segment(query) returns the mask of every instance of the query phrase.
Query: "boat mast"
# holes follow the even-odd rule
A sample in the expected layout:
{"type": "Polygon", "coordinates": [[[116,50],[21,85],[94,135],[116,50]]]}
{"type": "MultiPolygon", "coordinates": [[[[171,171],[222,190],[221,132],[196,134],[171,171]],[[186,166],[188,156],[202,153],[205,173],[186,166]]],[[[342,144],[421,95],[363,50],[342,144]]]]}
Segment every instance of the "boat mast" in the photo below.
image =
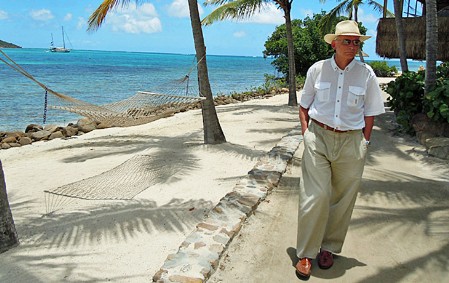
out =
{"type": "Polygon", "coordinates": [[[64,32],[63,25],[62,27],[62,32],[63,46],[64,50],[65,49],[65,45],[64,32]]]}

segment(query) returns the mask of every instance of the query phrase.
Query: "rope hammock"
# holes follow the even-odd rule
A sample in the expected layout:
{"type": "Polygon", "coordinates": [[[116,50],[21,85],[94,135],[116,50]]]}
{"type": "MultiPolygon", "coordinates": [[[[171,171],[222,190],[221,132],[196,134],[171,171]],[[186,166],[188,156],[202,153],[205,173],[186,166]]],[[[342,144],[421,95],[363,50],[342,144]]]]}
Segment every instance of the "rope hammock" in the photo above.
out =
{"type": "MultiPolygon", "coordinates": [[[[171,82],[172,87],[168,86],[163,87],[165,93],[160,92],[138,91],[135,95],[123,100],[99,106],[56,92],[40,82],[0,50],[6,60],[0,57],[0,61],[34,82],[45,90],[45,105],[44,118],[45,120],[47,105],[51,109],[57,109],[75,113],[101,123],[107,123],[111,126],[124,127],[147,123],[162,117],[168,113],[178,110],[188,104],[197,102],[204,99],[198,90],[195,97],[192,93],[196,91],[194,87],[189,86],[189,76],[198,63],[194,66],[184,78],[171,82]],[[55,103],[48,105],[49,97],[51,95],[55,103]]],[[[170,172],[170,175],[174,174],[172,166],[154,166],[156,163],[153,156],[142,154],[133,157],[112,169],[95,176],[68,184],[54,189],[44,191],[47,213],[53,212],[75,199],[94,200],[128,200],[133,198],[138,194],[153,185],[163,181],[157,177],[165,174],[163,172],[170,172]]]]}
{"type": "Polygon", "coordinates": [[[34,82],[45,90],[44,123],[47,115],[47,108],[66,111],[86,117],[94,121],[105,124],[112,127],[124,127],[144,124],[164,116],[168,113],[172,113],[188,105],[205,99],[199,92],[189,85],[189,81],[190,73],[194,70],[194,66],[185,77],[179,80],[175,80],[171,82],[172,87],[162,87],[164,92],[152,91],[139,91],[134,95],[124,100],[108,104],[101,105],[97,105],[82,101],[55,91],[40,82],[19,65],[1,50],[0,53],[7,59],[1,58],[0,59],[5,64],[34,82]],[[52,95],[52,104],[47,103],[49,102],[48,94],[52,95]]]}

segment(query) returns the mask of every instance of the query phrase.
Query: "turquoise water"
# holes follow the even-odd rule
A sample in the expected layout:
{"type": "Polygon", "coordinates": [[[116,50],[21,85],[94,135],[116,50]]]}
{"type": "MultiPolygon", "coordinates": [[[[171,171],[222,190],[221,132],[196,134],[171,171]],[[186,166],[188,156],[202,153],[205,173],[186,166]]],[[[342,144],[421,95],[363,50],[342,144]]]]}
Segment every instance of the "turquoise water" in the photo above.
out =
{"type": "MultiPolygon", "coordinates": [[[[419,67],[423,66],[424,68],[426,64],[426,62],[425,61],[409,60],[407,60],[409,71],[418,71],[419,67]]],[[[392,67],[394,66],[400,72],[402,71],[401,66],[399,59],[392,59],[388,60],[365,60],[365,62],[370,63],[368,62],[375,61],[386,61],[389,66],[392,67]]]]}
{"type": "MultiPolygon", "coordinates": [[[[189,86],[190,91],[197,89],[197,81],[195,65],[196,60],[194,55],[151,53],[73,50],[69,53],[52,53],[44,49],[1,49],[12,59],[39,81],[53,90],[87,102],[99,105],[122,100],[133,95],[138,91],[160,91],[170,94],[175,94],[173,88],[179,87],[173,82],[183,78],[190,73],[189,86]]],[[[24,130],[29,123],[43,124],[43,120],[45,91],[32,81],[0,62],[0,130],[24,130]]],[[[271,60],[260,57],[226,56],[207,56],[209,77],[214,95],[245,91],[260,86],[264,83],[264,74],[276,75],[276,71],[271,64],[271,60]]],[[[80,116],[62,111],[48,110],[46,124],[52,124],[65,125],[70,122],[76,121],[80,116]]]]}
{"type": "MultiPolygon", "coordinates": [[[[133,95],[138,91],[158,91],[170,94],[174,87],[173,81],[183,78],[190,73],[189,86],[190,91],[197,89],[197,82],[194,55],[176,54],[103,51],[73,50],[69,53],[52,53],[45,49],[1,49],[12,59],[38,80],[53,90],[84,101],[99,105],[122,100],[133,95]]],[[[45,99],[45,91],[35,83],[0,62],[0,131],[24,130],[29,123],[43,124],[43,119],[45,99]]],[[[214,95],[246,91],[264,84],[264,74],[278,75],[271,64],[272,60],[259,57],[227,56],[207,56],[209,77],[214,95]]],[[[67,112],[48,110],[46,124],[53,124],[64,125],[77,120],[81,117],[67,112]]],[[[425,64],[422,62],[410,63],[410,69],[414,70],[425,64]]],[[[390,65],[400,67],[399,61],[387,61],[390,65]]],[[[52,104],[51,97],[49,94],[49,104],[52,104]]]]}

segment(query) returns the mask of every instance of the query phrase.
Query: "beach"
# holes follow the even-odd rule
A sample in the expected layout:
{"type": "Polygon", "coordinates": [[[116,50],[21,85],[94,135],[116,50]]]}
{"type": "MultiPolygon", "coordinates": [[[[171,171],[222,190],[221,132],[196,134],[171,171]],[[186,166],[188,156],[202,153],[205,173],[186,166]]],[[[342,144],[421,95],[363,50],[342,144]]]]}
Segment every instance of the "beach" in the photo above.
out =
{"type": "MultiPolygon", "coordinates": [[[[274,147],[281,138],[299,125],[297,108],[287,106],[287,93],[266,99],[260,99],[217,107],[218,115],[228,143],[218,145],[205,145],[203,141],[202,118],[200,110],[193,110],[139,126],[124,128],[111,128],[93,131],[78,137],[65,140],[57,139],[46,142],[36,142],[31,145],[0,151],[12,213],[20,240],[20,245],[2,254],[0,258],[0,281],[5,282],[148,282],[161,267],[169,254],[175,253],[185,238],[214,206],[251,170],[258,160],[274,147]],[[115,196],[119,198],[123,196],[122,191],[92,192],[82,196],[96,199],[70,198],[43,192],[56,190],[65,185],[86,180],[96,186],[96,177],[109,172],[121,171],[110,178],[117,178],[117,182],[134,175],[133,166],[120,166],[132,164],[136,157],[142,157],[150,182],[146,188],[130,199],[110,199],[115,196]]],[[[131,191],[140,184],[133,184],[133,178],[129,178],[123,191],[131,191]]]]}
{"type": "MultiPolygon", "coordinates": [[[[140,126],[96,130],[70,139],[58,139],[0,151],[12,213],[21,244],[0,255],[0,282],[149,282],[172,255],[177,253],[186,240],[224,196],[232,192],[238,183],[291,131],[299,129],[298,108],[287,106],[288,94],[281,94],[265,99],[258,99],[217,107],[218,116],[228,143],[217,145],[204,145],[201,110],[192,110],[140,126]],[[147,183],[137,182],[143,176],[147,183]],[[84,192],[76,191],[77,187],[85,188],[84,192]],[[79,197],[65,197],[69,193],[79,197]]],[[[438,282],[447,277],[448,246],[447,215],[449,187],[449,167],[447,162],[428,157],[423,147],[412,137],[397,135],[393,116],[390,112],[376,120],[363,183],[343,252],[330,272],[320,271],[315,265],[311,282],[416,282],[428,278],[438,282]]],[[[231,240],[209,282],[296,282],[294,249],[296,241],[297,187],[299,182],[302,145],[300,145],[280,183],[259,206],[252,207],[241,231],[231,240]]],[[[389,82],[391,78],[379,78],[380,84],[389,82]]]]}

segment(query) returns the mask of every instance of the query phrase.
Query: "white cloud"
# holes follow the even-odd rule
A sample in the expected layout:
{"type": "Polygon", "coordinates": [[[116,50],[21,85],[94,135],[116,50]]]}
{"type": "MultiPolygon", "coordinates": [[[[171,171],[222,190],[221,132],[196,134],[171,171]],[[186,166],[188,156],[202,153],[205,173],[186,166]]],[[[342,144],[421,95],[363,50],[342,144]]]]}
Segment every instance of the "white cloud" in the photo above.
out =
{"type": "Polygon", "coordinates": [[[233,35],[234,37],[239,38],[245,37],[247,35],[245,31],[236,31],[238,32],[234,32],[233,35]]]}
{"type": "Polygon", "coordinates": [[[261,10],[250,17],[246,19],[241,21],[242,22],[247,23],[268,24],[277,24],[277,25],[285,23],[285,20],[283,16],[283,12],[277,8],[274,4],[270,3],[265,5],[264,6],[261,10]]]}
{"type": "Polygon", "coordinates": [[[370,24],[377,23],[377,20],[378,22],[380,16],[376,16],[370,13],[366,15],[364,10],[359,8],[358,13],[358,21],[363,23],[364,25],[366,24],[370,24]]]}
{"type": "Polygon", "coordinates": [[[80,29],[85,29],[85,27],[87,24],[87,20],[85,18],[81,17],[79,17],[78,20],[77,25],[77,29],[82,30],[80,29]]]}
{"type": "Polygon", "coordinates": [[[147,3],[137,6],[133,3],[126,8],[118,9],[114,12],[110,12],[107,17],[106,22],[107,25],[111,25],[113,31],[123,31],[123,32],[136,34],[141,33],[153,33],[162,31],[162,25],[155,8],[153,4],[147,3]]]}
{"type": "Polygon", "coordinates": [[[0,10],[0,20],[3,20],[8,18],[8,13],[2,10],[0,10]]]}
{"type": "Polygon", "coordinates": [[[51,11],[46,9],[42,9],[40,10],[33,10],[30,12],[30,16],[35,20],[42,21],[47,21],[53,19],[54,17],[51,11]]]}
{"type": "MultiPolygon", "coordinates": [[[[186,17],[190,17],[190,14],[187,0],[175,0],[169,5],[168,10],[168,14],[173,17],[183,18],[186,17]]],[[[200,16],[202,13],[203,15],[203,10],[201,6],[198,3],[198,8],[200,16]]]]}
{"type": "Polygon", "coordinates": [[[64,20],[65,21],[70,21],[72,19],[73,15],[70,13],[69,13],[65,15],[64,20]]]}

